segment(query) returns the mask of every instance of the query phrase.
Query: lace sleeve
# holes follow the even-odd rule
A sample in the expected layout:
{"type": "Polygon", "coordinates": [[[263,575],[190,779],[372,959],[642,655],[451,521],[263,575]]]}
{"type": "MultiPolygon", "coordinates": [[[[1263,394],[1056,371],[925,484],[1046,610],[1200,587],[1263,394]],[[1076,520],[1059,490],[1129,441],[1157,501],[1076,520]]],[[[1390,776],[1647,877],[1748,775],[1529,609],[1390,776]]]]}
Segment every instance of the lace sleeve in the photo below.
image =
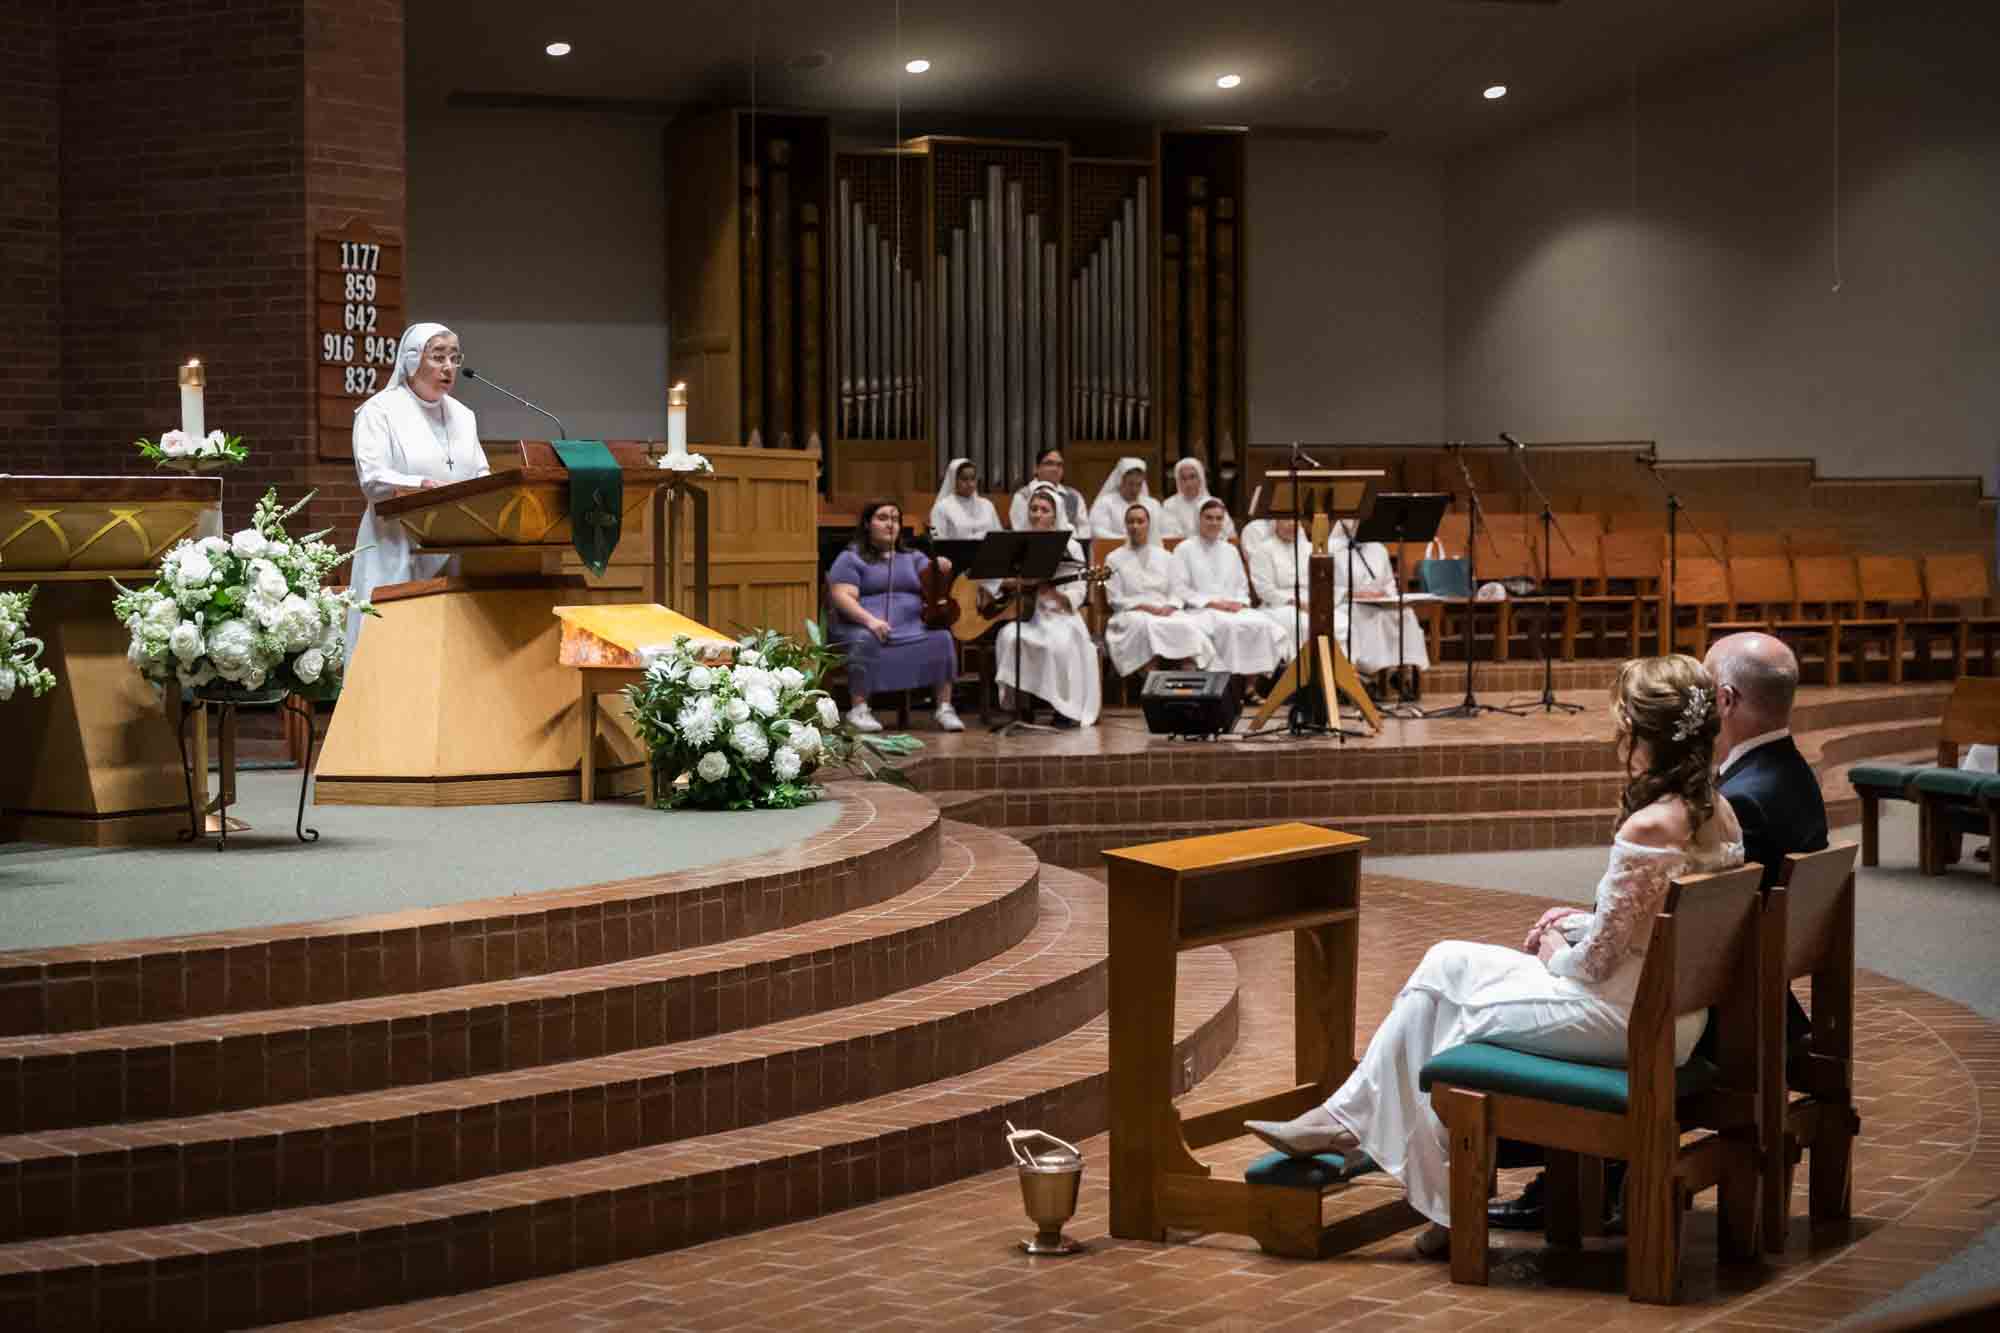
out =
{"type": "Polygon", "coordinates": [[[1688,860],[1683,849],[1645,847],[1621,842],[1614,844],[1610,864],[1598,887],[1594,911],[1580,940],[1558,950],[1548,961],[1549,972],[1588,982],[1603,981],[1615,971],[1628,954],[1643,954],[1653,918],[1664,903],[1671,880],[1685,869],[1688,860]]]}

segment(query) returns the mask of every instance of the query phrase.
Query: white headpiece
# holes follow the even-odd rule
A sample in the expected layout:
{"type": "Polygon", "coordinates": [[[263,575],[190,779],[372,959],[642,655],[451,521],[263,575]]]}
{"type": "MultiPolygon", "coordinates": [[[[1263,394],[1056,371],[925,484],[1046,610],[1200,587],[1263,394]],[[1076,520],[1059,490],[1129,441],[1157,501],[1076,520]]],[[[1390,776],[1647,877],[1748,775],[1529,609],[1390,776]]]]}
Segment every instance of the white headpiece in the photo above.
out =
{"type": "Polygon", "coordinates": [[[940,487],[936,494],[935,503],[941,503],[955,496],[955,482],[957,473],[962,467],[971,465],[970,458],[953,458],[944,470],[940,487]]]}
{"type": "Polygon", "coordinates": [[[1030,504],[1037,495],[1047,495],[1058,520],[1064,516],[1063,496],[1056,487],[1045,482],[1037,481],[1030,485],[1028,500],[1030,504]]]}
{"type": "Polygon", "coordinates": [[[1195,456],[1185,456],[1175,464],[1172,475],[1174,493],[1178,493],[1178,481],[1181,470],[1186,467],[1193,466],[1201,480],[1201,490],[1203,499],[1208,496],[1205,465],[1195,456]]]}
{"type": "Polygon", "coordinates": [[[363,406],[409,383],[421,361],[423,350],[430,340],[441,335],[454,333],[446,326],[432,321],[408,325],[400,337],[395,361],[389,381],[385,387],[356,408],[357,413],[363,406]]]}
{"type": "Polygon", "coordinates": [[[1125,457],[1120,459],[1108,475],[1101,487],[1095,499],[1101,501],[1117,493],[1124,474],[1134,470],[1140,471],[1142,477],[1141,498],[1150,497],[1149,486],[1145,477],[1146,463],[1142,459],[1135,457],[1125,457]]]}

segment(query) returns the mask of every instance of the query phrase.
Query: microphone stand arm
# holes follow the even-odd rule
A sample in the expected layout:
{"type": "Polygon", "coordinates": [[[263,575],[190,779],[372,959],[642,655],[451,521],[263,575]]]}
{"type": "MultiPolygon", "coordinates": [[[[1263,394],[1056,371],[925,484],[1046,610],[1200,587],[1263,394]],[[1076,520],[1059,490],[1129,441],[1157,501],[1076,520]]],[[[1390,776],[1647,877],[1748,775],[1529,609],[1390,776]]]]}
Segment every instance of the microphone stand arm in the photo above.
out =
{"type": "Polygon", "coordinates": [[[465,373],[467,379],[485,386],[496,391],[554,422],[557,428],[557,438],[566,440],[570,437],[561,420],[548,410],[508,390],[473,370],[467,369],[465,373]]]}
{"type": "Polygon", "coordinates": [[[1569,554],[1575,556],[1575,548],[1555,521],[1551,502],[1536,480],[1526,461],[1526,447],[1516,445],[1513,451],[1520,476],[1540,504],[1540,516],[1543,527],[1540,598],[1542,603],[1542,613],[1537,622],[1537,632],[1544,668],[1544,687],[1537,705],[1545,712],[1581,712],[1583,706],[1558,700],[1553,687],[1554,644],[1549,632],[1549,623],[1553,610],[1551,583],[1552,552],[1551,535],[1560,536],[1569,554]]]}
{"type": "MultiPolygon", "coordinates": [[[[1668,519],[1668,568],[1667,587],[1663,590],[1661,612],[1661,651],[1666,654],[1674,651],[1677,609],[1674,594],[1677,583],[1678,561],[1678,521],[1685,510],[1679,497],[1659,474],[1659,460],[1655,454],[1636,459],[1665,497],[1668,519]]],[[[1690,518],[1689,526],[1711,559],[1720,564],[1722,559],[1701,529],[1690,518]]]]}

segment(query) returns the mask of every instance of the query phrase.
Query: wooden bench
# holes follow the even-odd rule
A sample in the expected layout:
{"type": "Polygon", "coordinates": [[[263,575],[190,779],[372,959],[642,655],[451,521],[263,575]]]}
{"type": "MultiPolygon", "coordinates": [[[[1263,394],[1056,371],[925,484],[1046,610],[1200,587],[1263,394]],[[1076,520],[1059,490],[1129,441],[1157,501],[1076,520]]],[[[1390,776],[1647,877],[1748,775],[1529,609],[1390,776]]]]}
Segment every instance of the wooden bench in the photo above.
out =
{"type": "Polygon", "coordinates": [[[1868,763],[1851,766],[1848,776],[1861,802],[1862,830],[1861,865],[1878,866],[1880,803],[1884,800],[1907,800],[1919,803],[1919,863],[1925,874],[1942,873],[1943,865],[1956,860],[1956,837],[1931,829],[1931,817],[1946,810],[1948,793],[1938,790],[1927,805],[1915,785],[1919,775],[1941,771],[1958,772],[1962,746],[1979,743],[2000,743],[2000,679],[1962,676],[1955,684],[1940,721],[1936,765],[1868,763]]]}

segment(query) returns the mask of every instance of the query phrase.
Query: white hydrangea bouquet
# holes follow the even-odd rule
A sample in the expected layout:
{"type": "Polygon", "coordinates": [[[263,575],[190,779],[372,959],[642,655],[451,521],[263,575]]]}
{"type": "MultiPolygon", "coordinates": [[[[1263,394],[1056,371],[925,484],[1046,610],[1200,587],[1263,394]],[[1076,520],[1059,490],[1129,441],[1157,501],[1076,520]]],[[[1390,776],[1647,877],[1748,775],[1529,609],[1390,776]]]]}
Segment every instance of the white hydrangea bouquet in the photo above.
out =
{"type": "Polygon", "coordinates": [[[907,754],[920,745],[911,737],[858,737],[821,684],[836,656],[810,621],[806,643],[767,629],[741,638],[728,665],[714,648],[682,636],[650,663],[644,681],[625,690],[639,734],[651,753],[660,807],[737,810],[797,808],[817,800],[824,794],[811,778],[827,762],[855,768],[867,775],[907,783],[898,772],[870,754],[907,754]]]}
{"type": "Polygon", "coordinates": [[[134,441],[142,456],[162,468],[186,471],[207,471],[240,463],[248,458],[249,453],[240,436],[227,435],[219,430],[212,430],[201,440],[178,429],[165,432],[157,443],[145,438],[134,441]]]}
{"type": "Polygon", "coordinates": [[[152,682],[178,681],[183,688],[208,692],[289,692],[319,699],[337,694],[343,669],[345,619],[351,610],[373,611],[348,593],[325,590],[323,580],[354,553],[342,553],[323,541],[325,530],[298,538],[288,537],[283,524],[313,499],[313,492],[288,509],[281,510],[274,488],[255,507],[252,526],[230,536],[181,540],[163,556],[156,582],[137,591],[120,587],[113,609],[132,635],[127,658],[152,682]]]}
{"type": "Polygon", "coordinates": [[[36,664],[43,650],[43,642],[29,635],[28,610],[37,589],[31,586],[24,591],[0,591],[0,703],[11,699],[18,689],[24,689],[37,698],[57,684],[53,672],[36,664]]]}

